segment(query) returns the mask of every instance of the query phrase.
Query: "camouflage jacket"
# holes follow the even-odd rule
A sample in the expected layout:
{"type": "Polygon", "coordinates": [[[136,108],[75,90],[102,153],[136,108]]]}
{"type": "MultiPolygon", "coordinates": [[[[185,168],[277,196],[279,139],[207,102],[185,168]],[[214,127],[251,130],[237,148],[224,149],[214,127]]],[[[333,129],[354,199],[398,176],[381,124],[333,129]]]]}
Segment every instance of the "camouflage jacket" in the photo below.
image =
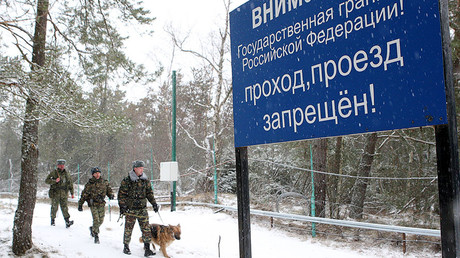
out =
{"type": "Polygon", "coordinates": [[[129,210],[137,210],[146,209],[147,199],[153,206],[155,202],[156,203],[150,181],[148,179],[144,172],[139,178],[134,171],[130,171],[128,176],[123,179],[120,186],[118,193],[118,201],[119,207],[129,210]]]}
{"type": "Polygon", "coordinates": [[[108,181],[101,178],[97,179],[92,176],[86,184],[81,194],[81,198],[78,202],[79,205],[82,205],[86,201],[90,207],[93,205],[100,206],[104,206],[106,202],[105,201],[105,195],[111,199],[115,198],[114,197],[111,187],[109,185],[108,181]]]}
{"type": "Polygon", "coordinates": [[[65,195],[69,190],[72,196],[74,193],[73,183],[72,183],[70,175],[66,169],[63,170],[55,169],[48,175],[45,181],[45,183],[49,184],[50,186],[50,198],[55,193],[60,190],[65,191],[65,195]],[[60,180],[60,181],[56,183],[56,180],[59,176],[60,180]]]}

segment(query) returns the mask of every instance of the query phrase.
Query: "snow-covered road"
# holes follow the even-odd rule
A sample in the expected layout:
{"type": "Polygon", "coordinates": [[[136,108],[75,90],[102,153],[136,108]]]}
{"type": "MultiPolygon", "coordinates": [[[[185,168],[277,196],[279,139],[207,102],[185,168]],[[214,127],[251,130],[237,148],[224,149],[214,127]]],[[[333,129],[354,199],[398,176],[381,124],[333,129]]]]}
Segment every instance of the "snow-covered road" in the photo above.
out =
{"type": "MultiPolygon", "coordinates": [[[[42,257],[46,256],[55,257],[143,257],[143,245],[137,241],[141,235],[139,227],[135,226],[130,247],[133,255],[129,256],[122,253],[123,224],[122,219],[117,223],[118,213],[112,210],[111,215],[107,212],[100,234],[100,244],[94,244],[88,229],[91,224],[91,216],[89,208],[85,205],[83,212],[78,212],[74,204],[69,207],[71,219],[75,221],[74,225],[66,230],[62,215],[59,209],[55,227],[50,226],[50,204],[37,202],[34,213],[33,228],[33,244],[44,253],[41,254],[34,250],[34,254],[27,257],[42,257]]],[[[170,212],[167,206],[160,210],[161,217],[166,224],[181,224],[182,232],[182,240],[175,241],[167,250],[170,255],[175,258],[190,258],[219,257],[219,237],[220,239],[220,257],[233,258],[239,257],[238,224],[237,218],[225,213],[214,213],[212,209],[207,208],[184,206],[178,206],[176,212],[170,212]]],[[[357,249],[358,244],[354,243],[354,250],[345,243],[336,243],[325,240],[317,240],[310,237],[298,236],[276,229],[272,229],[255,224],[251,225],[251,236],[252,256],[256,258],[283,257],[345,258],[351,257],[421,257],[409,254],[403,255],[400,249],[361,246],[357,249]]],[[[2,197],[0,201],[0,233],[0,256],[12,256],[11,245],[13,221],[17,200],[2,197]]],[[[160,217],[152,211],[150,217],[150,223],[161,223],[160,217]]],[[[164,257],[158,251],[156,257],[164,257]]],[[[426,257],[433,257],[428,252],[426,257]]]]}

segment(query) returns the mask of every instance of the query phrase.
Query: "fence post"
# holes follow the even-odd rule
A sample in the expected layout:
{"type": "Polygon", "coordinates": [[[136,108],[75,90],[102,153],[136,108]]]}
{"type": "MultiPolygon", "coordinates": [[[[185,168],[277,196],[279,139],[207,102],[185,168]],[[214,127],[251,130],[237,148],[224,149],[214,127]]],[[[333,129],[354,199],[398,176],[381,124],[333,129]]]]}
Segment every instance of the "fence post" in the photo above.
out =
{"type": "Polygon", "coordinates": [[[10,173],[9,192],[12,193],[12,189],[13,177],[12,166],[12,162],[10,158],[9,160],[9,169],[10,173]]]}
{"type": "Polygon", "coordinates": [[[77,200],[80,195],[79,191],[80,181],[80,168],[78,163],[77,166],[77,200]]]}
{"type": "MultiPolygon", "coordinates": [[[[110,197],[109,200],[108,206],[109,214],[109,221],[111,221],[111,208],[110,197]]],[[[110,185],[110,163],[108,160],[108,181],[110,185]]]]}
{"type": "MultiPolygon", "coordinates": [[[[311,216],[314,217],[315,217],[315,195],[314,180],[313,163],[312,150],[312,146],[310,143],[310,153],[311,177],[312,183],[311,181],[312,186],[311,203],[311,216]]],[[[316,237],[316,225],[313,221],[312,224],[312,237],[316,237]]]]}
{"type": "Polygon", "coordinates": [[[150,164],[151,174],[151,181],[150,179],[151,183],[152,191],[154,191],[153,176],[154,176],[153,172],[154,166],[153,161],[154,163],[153,152],[153,148],[151,148],[151,157],[150,161],[152,162],[150,162],[151,166],[150,164]]]}
{"type": "MultiPolygon", "coordinates": [[[[171,161],[177,161],[176,158],[176,71],[172,71],[172,157],[171,161]]],[[[172,181],[174,182],[171,182],[171,211],[176,211],[176,181],[172,181]]]]}
{"type": "Polygon", "coordinates": [[[402,237],[403,241],[402,239],[403,245],[403,254],[407,253],[406,252],[406,234],[404,233],[402,233],[402,237]]]}
{"type": "Polygon", "coordinates": [[[214,203],[216,204],[218,203],[217,194],[217,167],[216,162],[215,145],[215,140],[213,136],[213,154],[214,172],[214,203]]]}

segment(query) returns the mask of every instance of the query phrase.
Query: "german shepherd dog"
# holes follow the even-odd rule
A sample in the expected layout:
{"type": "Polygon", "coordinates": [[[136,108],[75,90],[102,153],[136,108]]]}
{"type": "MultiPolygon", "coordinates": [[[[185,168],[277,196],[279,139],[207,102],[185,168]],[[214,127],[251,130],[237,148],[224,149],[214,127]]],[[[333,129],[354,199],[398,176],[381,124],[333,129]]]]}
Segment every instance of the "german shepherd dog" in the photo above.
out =
{"type": "MultiPolygon", "coordinates": [[[[151,242],[154,250],[156,250],[155,245],[155,244],[159,245],[164,257],[168,258],[171,257],[167,254],[166,249],[175,239],[180,240],[181,236],[181,228],[179,223],[177,226],[170,225],[150,224],[149,226],[151,231],[152,239],[151,237],[151,242]]],[[[141,236],[139,240],[143,244],[143,240],[141,236]]]]}

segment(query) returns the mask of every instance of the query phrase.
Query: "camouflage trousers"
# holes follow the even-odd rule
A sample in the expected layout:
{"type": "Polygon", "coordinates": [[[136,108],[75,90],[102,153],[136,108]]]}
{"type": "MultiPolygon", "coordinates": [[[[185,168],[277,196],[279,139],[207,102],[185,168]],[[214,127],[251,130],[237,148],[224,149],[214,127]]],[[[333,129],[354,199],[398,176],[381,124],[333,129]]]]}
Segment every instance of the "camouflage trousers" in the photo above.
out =
{"type": "Polygon", "coordinates": [[[100,230],[99,229],[102,224],[104,220],[105,214],[105,205],[92,205],[90,208],[93,220],[92,230],[94,234],[99,234],[100,230]]]}
{"type": "Polygon", "coordinates": [[[149,220],[148,213],[146,209],[141,209],[143,210],[139,210],[129,211],[129,212],[125,214],[125,221],[124,236],[123,243],[125,244],[129,244],[131,240],[132,231],[134,227],[137,218],[142,234],[142,236],[144,243],[149,243],[151,238],[151,234],[149,226],[149,220]]]}
{"type": "Polygon", "coordinates": [[[70,217],[70,215],[68,211],[68,196],[67,191],[60,190],[56,191],[56,192],[51,200],[51,219],[55,219],[56,217],[57,211],[59,207],[60,206],[62,214],[64,217],[66,219],[70,217]]]}

